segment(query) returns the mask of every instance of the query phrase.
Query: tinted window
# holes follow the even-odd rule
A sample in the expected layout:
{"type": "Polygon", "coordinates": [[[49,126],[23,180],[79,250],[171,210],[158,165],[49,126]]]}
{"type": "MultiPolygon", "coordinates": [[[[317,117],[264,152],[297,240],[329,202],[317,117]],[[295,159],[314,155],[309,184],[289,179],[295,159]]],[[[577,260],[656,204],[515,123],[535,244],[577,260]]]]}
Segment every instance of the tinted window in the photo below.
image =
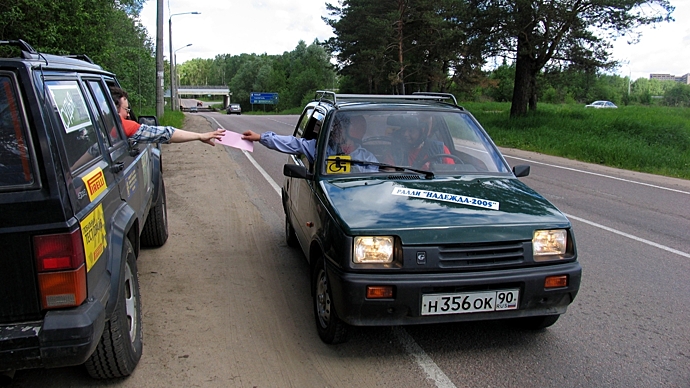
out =
{"type": "MultiPolygon", "coordinates": [[[[313,112],[313,108],[308,108],[302,115],[299,122],[295,132],[295,137],[301,138],[303,137],[308,139],[311,134],[310,129],[310,121],[313,112]]],[[[313,165],[310,163],[308,158],[304,155],[298,155],[297,157],[299,158],[304,166],[308,166],[309,170],[313,170],[313,165]]]]}
{"type": "Polygon", "coordinates": [[[29,152],[28,141],[22,106],[15,89],[13,79],[8,75],[0,74],[0,187],[20,185],[31,185],[34,181],[33,169],[29,152]]]}
{"type": "Polygon", "coordinates": [[[305,129],[306,129],[313,110],[314,109],[310,108],[303,113],[297,126],[295,136],[298,137],[303,137],[305,129]]]}
{"type": "Polygon", "coordinates": [[[89,114],[85,98],[81,89],[76,81],[47,81],[46,85],[50,93],[55,108],[62,126],[62,136],[67,160],[73,171],[85,165],[90,161],[101,156],[101,151],[99,146],[94,124],[89,114]]]}
{"type": "Polygon", "coordinates": [[[121,140],[120,135],[116,128],[114,116],[110,106],[110,98],[108,93],[104,92],[102,83],[95,81],[89,81],[89,86],[93,93],[101,115],[102,123],[101,121],[102,131],[104,132],[106,139],[109,139],[109,144],[114,144],[121,140]]]}

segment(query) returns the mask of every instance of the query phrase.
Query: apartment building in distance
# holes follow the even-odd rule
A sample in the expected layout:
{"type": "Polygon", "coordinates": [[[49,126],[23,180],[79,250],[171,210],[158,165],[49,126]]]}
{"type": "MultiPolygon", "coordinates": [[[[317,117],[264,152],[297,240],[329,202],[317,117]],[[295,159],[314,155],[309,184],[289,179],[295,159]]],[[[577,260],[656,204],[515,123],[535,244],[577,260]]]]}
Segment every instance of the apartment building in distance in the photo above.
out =
{"type": "Polygon", "coordinates": [[[662,81],[673,81],[685,84],[690,84],[690,73],[686,73],[685,75],[677,77],[675,75],[658,73],[656,74],[650,74],[650,79],[654,79],[662,81]]]}

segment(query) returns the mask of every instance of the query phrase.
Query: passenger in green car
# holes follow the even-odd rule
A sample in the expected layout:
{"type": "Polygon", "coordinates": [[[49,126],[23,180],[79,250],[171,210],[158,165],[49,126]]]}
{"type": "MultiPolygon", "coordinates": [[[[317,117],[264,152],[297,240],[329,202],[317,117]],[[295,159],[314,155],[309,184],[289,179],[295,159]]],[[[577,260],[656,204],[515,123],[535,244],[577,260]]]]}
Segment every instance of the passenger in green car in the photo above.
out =
{"type": "Polygon", "coordinates": [[[435,155],[450,154],[450,150],[441,141],[432,139],[433,116],[426,114],[422,114],[417,117],[406,116],[400,128],[393,135],[398,141],[399,146],[393,148],[392,153],[388,159],[388,163],[405,166],[412,166],[418,168],[429,169],[432,162],[437,161],[446,164],[455,164],[452,158],[434,158],[435,155]]]}

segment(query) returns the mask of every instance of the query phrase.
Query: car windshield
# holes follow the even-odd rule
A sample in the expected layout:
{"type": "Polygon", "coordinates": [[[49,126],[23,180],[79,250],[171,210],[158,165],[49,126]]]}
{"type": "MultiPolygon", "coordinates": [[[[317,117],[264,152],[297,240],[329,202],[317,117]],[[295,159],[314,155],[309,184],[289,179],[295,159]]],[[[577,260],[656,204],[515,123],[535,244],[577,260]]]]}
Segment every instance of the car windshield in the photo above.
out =
{"type": "Polygon", "coordinates": [[[335,114],[328,131],[324,165],[327,174],[339,174],[403,170],[409,168],[432,172],[436,175],[456,175],[496,173],[508,173],[510,170],[497,150],[484,132],[468,113],[456,111],[378,111],[339,112],[335,114]],[[349,159],[353,162],[343,162],[349,159]]]}

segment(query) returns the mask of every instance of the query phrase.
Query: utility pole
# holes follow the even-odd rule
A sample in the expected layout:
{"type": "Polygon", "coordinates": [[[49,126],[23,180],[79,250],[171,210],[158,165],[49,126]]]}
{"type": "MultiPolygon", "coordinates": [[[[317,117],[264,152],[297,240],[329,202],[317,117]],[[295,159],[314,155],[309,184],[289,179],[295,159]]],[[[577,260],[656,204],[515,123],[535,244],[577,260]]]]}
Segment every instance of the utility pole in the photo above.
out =
{"type": "Polygon", "coordinates": [[[164,5],[163,0],[157,0],[157,16],[156,53],[156,115],[160,120],[163,116],[164,112],[164,92],[163,88],[164,76],[163,47],[163,37],[164,5]]]}
{"type": "MultiPolygon", "coordinates": [[[[177,81],[175,77],[175,68],[176,64],[174,60],[173,46],[172,41],[172,18],[173,16],[189,14],[201,14],[200,12],[195,11],[191,12],[187,12],[171,14],[169,17],[169,39],[170,61],[170,82],[171,90],[171,110],[178,110],[179,103],[177,93],[177,81]]],[[[190,46],[190,44],[184,47],[190,46]]]]}
{"type": "Polygon", "coordinates": [[[172,43],[172,15],[170,15],[169,20],[169,35],[170,65],[170,94],[171,108],[173,111],[177,110],[177,100],[175,94],[176,89],[175,68],[174,57],[172,43]]]}

